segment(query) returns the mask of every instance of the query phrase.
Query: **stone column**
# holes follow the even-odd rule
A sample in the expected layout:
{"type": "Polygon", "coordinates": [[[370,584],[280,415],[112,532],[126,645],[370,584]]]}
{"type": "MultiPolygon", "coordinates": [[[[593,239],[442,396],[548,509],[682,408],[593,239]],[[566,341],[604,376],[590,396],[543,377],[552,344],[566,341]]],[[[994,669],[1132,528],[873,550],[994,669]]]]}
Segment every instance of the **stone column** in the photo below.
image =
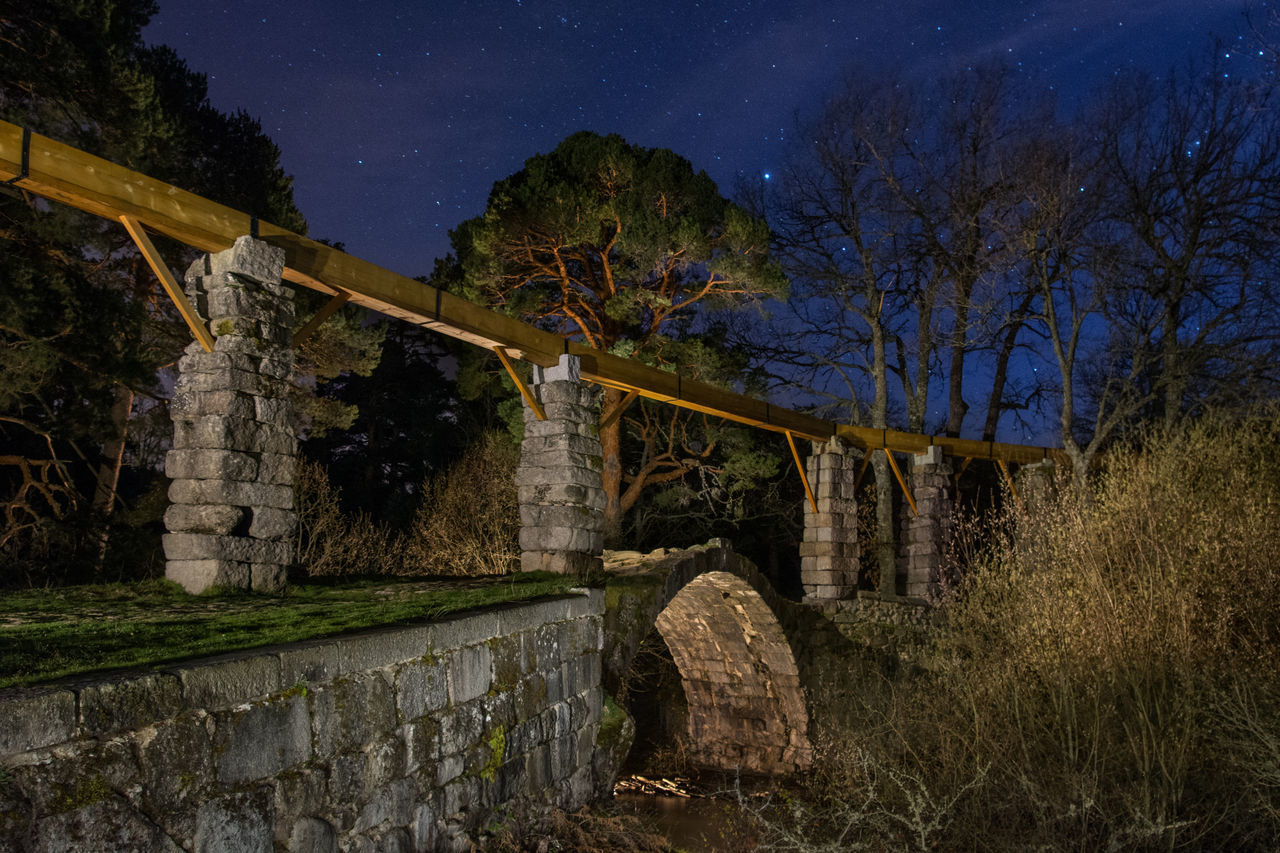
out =
{"type": "Polygon", "coordinates": [[[243,236],[228,250],[198,259],[186,273],[185,289],[199,315],[208,319],[216,349],[206,353],[197,342],[190,345],[181,359],[170,410],[174,425],[173,448],[166,457],[166,473],[171,479],[164,543],[167,576],[194,594],[214,586],[270,591],[283,588],[292,557],[296,524],[293,487],[297,448],[288,390],[293,367],[291,336],[294,312],[292,290],[281,283],[285,251],[243,236]]]}
{"type": "Polygon", "coordinates": [[[856,475],[855,458],[848,454],[838,439],[833,438],[830,442],[814,445],[814,451],[806,462],[807,476],[817,504],[817,514],[806,498],[804,505],[804,536],[800,547],[801,575],[805,603],[817,604],[849,598],[855,594],[858,582],[859,560],[855,482],[856,475]]]}
{"type": "Polygon", "coordinates": [[[945,550],[951,528],[953,508],[951,466],[946,462],[941,447],[931,446],[925,453],[914,455],[909,481],[918,514],[912,515],[909,506],[904,505],[905,516],[902,527],[900,570],[900,580],[905,580],[905,596],[925,600],[933,599],[938,593],[945,550]]]}
{"type": "Polygon", "coordinates": [[[602,453],[591,390],[580,381],[579,358],[562,354],[557,366],[550,368],[535,367],[533,391],[545,411],[546,420],[539,420],[526,403],[524,410],[525,433],[521,449],[521,460],[516,475],[521,524],[522,570],[585,574],[601,566],[605,498],[601,479],[602,453]]]}
{"type": "Polygon", "coordinates": [[[1056,475],[1056,466],[1052,460],[1046,459],[1040,462],[1025,464],[1019,467],[1014,478],[1025,507],[1033,507],[1047,499],[1054,493],[1056,475]]]}

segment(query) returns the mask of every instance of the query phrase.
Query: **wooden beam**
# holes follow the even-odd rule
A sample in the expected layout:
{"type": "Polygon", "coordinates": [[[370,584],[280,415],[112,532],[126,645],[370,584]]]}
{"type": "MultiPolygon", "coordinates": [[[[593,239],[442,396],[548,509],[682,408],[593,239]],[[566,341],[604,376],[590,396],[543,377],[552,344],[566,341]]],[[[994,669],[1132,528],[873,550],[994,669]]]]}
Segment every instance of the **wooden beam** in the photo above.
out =
{"type": "Polygon", "coordinates": [[[882,449],[910,507],[914,517],[919,515],[913,496],[905,481],[905,480],[892,455],[892,451],[886,447],[882,449]]]}
{"type": "Polygon", "coordinates": [[[335,296],[330,300],[300,329],[292,336],[292,346],[296,348],[316,331],[326,320],[340,309],[351,297],[350,293],[339,289],[335,296]]]}
{"type": "Polygon", "coordinates": [[[600,421],[599,426],[599,430],[603,430],[610,426],[620,418],[640,394],[638,390],[632,389],[626,393],[618,405],[607,417],[600,421]]]}
{"type": "Polygon", "coordinates": [[[493,349],[527,404],[534,412],[538,420],[546,421],[546,413],[531,391],[516,372],[514,366],[502,347],[494,347],[493,349]]]}
{"type": "Polygon", "coordinates": [[[814,514],[817,515],[818,511],[815,498],[803,464],[800,458],[792,433],[788,430],[785,434],[799,474],[801,478],[808,501],[814,514]]]}
{"type": "Polygon", "coordinates": [[[215,343],[206,325],[200,318],[176,280],[171,271],[138,221],[126,215],[118,217],[137,246],[196,339],[207,353],[213,351],[215,343]]]}
{"type": "Polygon", "coordinates": [[[1064,464],[1070,462],[1061,450],[932,436],[836,424],[578,344],[371,263],[38,134],[30,133],[25,143],[22,127],[0,120],[0,182],[11,180],[18,188],[115,221],[127,216],[146,228],[208,253],[228,249],[238,237],[255,232],[259,239],[285,250],[285,280],[326,293],[348,292],[353,303],[438,332],[542,366],[553,366],[564,352],[581,358],[584,380],[763,429],[826,442],[835,434],[850,445],[868,451],[880,449],[917,453],[936,443],[949,455],[1027,463],[1049,458],[1064,464]]]}

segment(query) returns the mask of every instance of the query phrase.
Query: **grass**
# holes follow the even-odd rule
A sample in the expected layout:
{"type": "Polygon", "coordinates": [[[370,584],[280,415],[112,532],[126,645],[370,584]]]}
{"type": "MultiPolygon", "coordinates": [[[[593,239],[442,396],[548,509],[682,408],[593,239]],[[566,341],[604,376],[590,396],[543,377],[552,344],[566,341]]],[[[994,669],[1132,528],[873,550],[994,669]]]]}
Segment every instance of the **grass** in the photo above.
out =
{"type": "Polygon", "coordinates": [[[567,592],[581,582],[576,576],[530,573],[485,580],[409,581],[365,578],[295,585],[279,596],[222,591],[198,596],[188,595],[175,584],[165,581],[0,592],[0,688],[27,685],[78,674],[121,668],[152,667],[184,659],[336,635],[360,629],[435,618],[446,614],[567,592]]]}

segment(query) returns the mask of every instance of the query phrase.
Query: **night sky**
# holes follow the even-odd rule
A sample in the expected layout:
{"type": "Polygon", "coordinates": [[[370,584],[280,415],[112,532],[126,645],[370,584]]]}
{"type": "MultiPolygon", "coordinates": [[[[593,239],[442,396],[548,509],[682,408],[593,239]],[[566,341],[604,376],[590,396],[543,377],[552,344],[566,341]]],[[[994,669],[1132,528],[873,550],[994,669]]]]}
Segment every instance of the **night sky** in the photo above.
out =
{"type": "MultiPolygon", "coordinates": [[[[1211,34],[1223,40],[1228,63],[1250,63],[1257,54],[1242,4],[1236,0],[904,0],[897,2],[822,0],[734,2],[491,0],[356,0],[296,2],[162,0],[145,37],[173,47],[192,69],[207,74],[212,103],[222,111],[246,110],[280,146],[311,236],[343,241],[349,252],[406,275],[426,274],[448,250],[448,230],[482,211],[491,185],[578,129],[619,133],[632,143],[673,149],[710,174],[728,195],[738,176],[765,177],[784,160],[798,116],[812,116],[842,73],[853,67],[925,76],[996,57],[1070,103],[1121,68],[1134,67],[1159,74],[1209,50],[1211,34]]],[[[1265,21],[1272,11],[1260,0],[1251,4],[1253,20],[1265,21]]]]}

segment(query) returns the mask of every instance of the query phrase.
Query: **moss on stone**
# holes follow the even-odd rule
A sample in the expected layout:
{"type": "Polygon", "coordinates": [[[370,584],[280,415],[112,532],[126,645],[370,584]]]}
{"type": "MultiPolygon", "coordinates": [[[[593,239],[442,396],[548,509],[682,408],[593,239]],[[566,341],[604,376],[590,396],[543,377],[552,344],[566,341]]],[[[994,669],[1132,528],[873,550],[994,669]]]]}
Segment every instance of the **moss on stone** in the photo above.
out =
{"type": "Polygon", "coordinates": [[[488,761],[480,771],[479,776],[489,783],[496,780],[498,772],[503,762],[506,740],[506,727],[500,724],[492,730],[487,740],[490,751],[490,756],[488,761]]]}
{"type": "Polygon", "coordinates": [[[62,813],[76,810],[107,799],[114,793],[102,775],[96,774],[89,777],[77,780],[73,789],[65,789],[50,800],[49,806],[52,813],[62,813]]]}

